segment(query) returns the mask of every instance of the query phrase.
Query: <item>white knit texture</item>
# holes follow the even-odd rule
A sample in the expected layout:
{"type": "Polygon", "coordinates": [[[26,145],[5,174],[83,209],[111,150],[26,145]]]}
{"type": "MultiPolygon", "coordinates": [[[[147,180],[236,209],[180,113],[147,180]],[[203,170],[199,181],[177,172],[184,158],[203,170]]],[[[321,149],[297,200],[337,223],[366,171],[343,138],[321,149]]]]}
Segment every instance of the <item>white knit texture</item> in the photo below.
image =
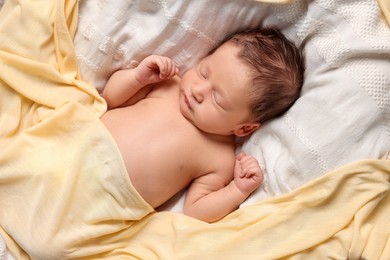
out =
{"type": "Polygon", "coordinates": [[[273,8],[273,14],[267,17],[263,22],[278,24],[297,42],[304,42],[306,55],[307,67],[306,78],[301,97],[291,109],[282,117],[270,122],[252,136],[243,149],[256,155],[265,165],[265,184],[246,203],[285,193],[327,172],[350,162],[370,158],[384,158],[390,146],[390,31],[375,1],[318,0],[313,2],[297,1],[288,5],[278,5],[273,8]]]}
{"type": "MultiPolygon", "coordinates": [[[[134,68],[145,56],[154,53],[172,57],[183,72],[194,64],[229,33],[247,27],[259,25],[275,25],[281,28],[286,35],[298,44],[304,44],[307,65],[306,78],[301,97],[285,115],[267,123],[244,144],[243,149],[257,158],[261,164],[265,175],[264,184],[246,203],[288,192],[313,179],[344,164],[363,159],[384,157],[390,146],[390,31],[376,2],[371,0],[352,1],[338,0],[295,1],[289,4],[267,4],[244,0],[189,1],[160,0],[130,1],[85,0],[80,2],[80,19],[75,41],[75,46],[82,76],[100,90],[112,72],[121,68],[134,68]]],[[[171,209],[180,211],[182,199],[171,209]]]]}
{"type": "Polygon", "coordinates": [[[79,25],[75,40],[76,53],[80,64],[80,70],[84,78],[100,90],[104,87],[108,77],[116,70],[123,68],[132,68],[150,53],[166,55],[174,59],[182,72],[191,67],[212,48],[228,34],[239,29],[259,24],[267,11],[266,5],[245,0],[211,1],[205,0],[189,1],[159,0],[131,1],[98,0],[90,1],[80,1],[80,14],[79,25]]]}

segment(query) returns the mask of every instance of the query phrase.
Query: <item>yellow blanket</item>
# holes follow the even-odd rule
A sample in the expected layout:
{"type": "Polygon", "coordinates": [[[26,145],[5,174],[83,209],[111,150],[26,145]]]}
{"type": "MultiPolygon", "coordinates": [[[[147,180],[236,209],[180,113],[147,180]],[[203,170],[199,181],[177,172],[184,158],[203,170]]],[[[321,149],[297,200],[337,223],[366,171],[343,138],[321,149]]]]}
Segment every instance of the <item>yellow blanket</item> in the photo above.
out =
{"type": "Polygon", "coordinates": [[[288,194],[243,207],[217,223],[209,224],[181,215],[169,212],[155,212],[140,198],[131,185],[118,150],[113,140],[98,118],[106,109],[104,102],[93,88],[79,79],[72,40],[77,23],[77,1],[51,0],[7,0],[0,14],[0,233],[17,259],[269,259],[285,258],[296,259],[390,259],[390,161],[382,160],[362,161],[334,171],[288,194]]]}
{"type": "Polygon", "coordinates": [[[118,233],[130,227],[133,222],[154,211],[139,195],[131,185],[119,151],[111,136],[98,118],[106,109],[106,105],[95,89],[78,78],[77,62],[73,48],[72,40],[77,23],[77,2],[48,0],[10,1],[6,2],[0,14],[0,175],[0,231],[10,249],[19,259],[28,255],[35,259],[66,259],[77,256],[92,255],[112,247],[109,241],[114,240],[118,233]]]}
{"type": "Polygon", "coordinates": [[[387,21],[390,27],[390,1],[388,0],[378,0],[379,5],[381,8],[383,14],[387,21]]]}

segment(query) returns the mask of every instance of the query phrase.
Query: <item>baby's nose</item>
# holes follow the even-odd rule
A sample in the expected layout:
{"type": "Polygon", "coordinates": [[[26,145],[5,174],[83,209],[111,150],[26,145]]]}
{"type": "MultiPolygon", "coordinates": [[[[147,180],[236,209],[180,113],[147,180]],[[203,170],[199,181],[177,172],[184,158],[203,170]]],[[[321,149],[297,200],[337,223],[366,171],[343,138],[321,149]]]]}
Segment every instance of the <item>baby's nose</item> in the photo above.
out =
{"type": "Polygon", "coordinates": [[[203,81],[198,83],[194,85],[193,84],[192,93],[194,97],[198,103],[202,103],[205,99],[210,93],[212,89],[212,86],[210,82],[206,80],[203,81]]]}
{"type": "Polygon", "coordinates": [[[194,92],[193,95],[194,99],[199,103],[202,103],[203,101],[203,96],[202,94],[198,92],[194,92]]]}
{"type": "Polygon", "coordinates": [[[204,99],[204,86],[200,85],[197,85],[192,88],[192,94],[194,98],[198,103],[202,103],[204,99]]]}

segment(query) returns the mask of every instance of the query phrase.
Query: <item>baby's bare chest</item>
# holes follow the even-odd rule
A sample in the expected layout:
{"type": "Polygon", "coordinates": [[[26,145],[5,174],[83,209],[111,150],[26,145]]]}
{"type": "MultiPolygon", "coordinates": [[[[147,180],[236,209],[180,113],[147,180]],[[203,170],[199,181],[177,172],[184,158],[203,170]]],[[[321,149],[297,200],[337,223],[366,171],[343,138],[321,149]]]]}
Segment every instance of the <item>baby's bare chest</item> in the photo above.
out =
{"type": "Polygon", "coordinates": [[[191,183],[193,179],[205,174],[215,171],[218,168],[213,157],[218,153],[212,152],[213,143],[205,140],[190,128],[184,125],[178,124],[174,124],[168,127],[158,120],[149,122],[156,127],[154,130],[149,129],[143,129],[139,139],[133,139],[134,148],[125,152],[124,159],[129,176],[137,190],[145,200],[155,207],[160,205],[191,183]]]}
{"type": "Polygon", "coordinates": [[[113,111],[102,118],[107,122],[107,127],[115,139],[120,150],[129,176],[135,187],[144,199],[154,206],[163,202],[188,185],[194,178],[217,170],[222,165],[217,165],[224,153],[223,150],[232,149],[230,145],[222,144],[200,131],[182,116],[178,108],[162,102],[142,102],[136,105],[113,111]],[[116,124],[111,122],[121,122],[116,124]]]}
{"type": "Polygon", "coordinates": [[[178,176],[193,176],[195,172],[204,171],[206,164],[207,151],[211,151],[216,144],[188,121],[177,111],[168,109],[162,106],[155,106],[154,109],[141,109],[145,119],[138,119],[133,122],[128,121],[126,126],[127,132],[124,142],[126,143],[124,149],[129,164],[129,168],[135,168],[139,169],[138,174],[160,174],[166,177],[169,175],[178,176]]]}

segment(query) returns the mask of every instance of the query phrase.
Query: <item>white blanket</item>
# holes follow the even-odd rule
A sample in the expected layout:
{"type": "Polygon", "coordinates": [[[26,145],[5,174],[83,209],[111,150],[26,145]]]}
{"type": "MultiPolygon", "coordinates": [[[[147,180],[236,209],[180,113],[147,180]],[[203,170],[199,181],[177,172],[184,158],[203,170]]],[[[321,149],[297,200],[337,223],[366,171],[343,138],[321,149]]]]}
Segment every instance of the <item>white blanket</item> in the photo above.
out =
{"type": "MultiPolygon", "coordinates": [[[[204,55],[227,34],[245,27],[260,25],[277,25],[285,34],[299,45],[303,45],[306,55],[307,70],[301,97],[287,113],[263,126],[244,144],[243,149],[259,160],[265,174],[264,184],[246,203],[248,203],[288,192],[307,182],[347,163],[369,158],[384,158],[390,145],[390,30],[376,1],[368,0],[354,1],[334,0],[293,1],[289,4],[273,4],[245,0],[153,1],[100,1],[81,1],[80,12],[80,24],[75,40],[75,46],[83,76],[99,89],[103,87],[109,75],[117,69],[135,67],[142,58],[151,53],[172,56],[183,72],[204,55]]],[[[182,205],[179,196],[178,211],[182,205]]]]}

